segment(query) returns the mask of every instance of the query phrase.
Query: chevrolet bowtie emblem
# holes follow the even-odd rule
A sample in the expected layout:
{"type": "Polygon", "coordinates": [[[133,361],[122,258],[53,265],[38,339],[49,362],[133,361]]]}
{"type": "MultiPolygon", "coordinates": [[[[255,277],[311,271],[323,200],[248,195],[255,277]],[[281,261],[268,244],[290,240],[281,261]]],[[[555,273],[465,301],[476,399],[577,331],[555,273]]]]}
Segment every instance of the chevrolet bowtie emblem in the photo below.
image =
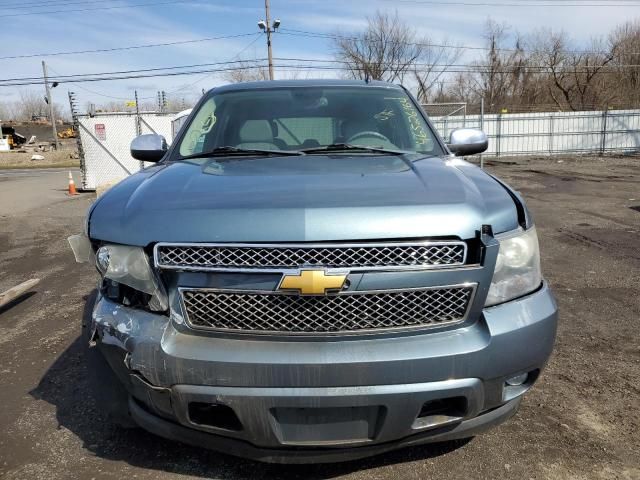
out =
{"type": "Polygon", "coordinates": [[[280,290],[296,290],[303,295],[326,295],[328,290],[342,289],[348,274],[328,274],[323,270],[303,270],[298,274],[285,274],[278,288],[280,290]]]}

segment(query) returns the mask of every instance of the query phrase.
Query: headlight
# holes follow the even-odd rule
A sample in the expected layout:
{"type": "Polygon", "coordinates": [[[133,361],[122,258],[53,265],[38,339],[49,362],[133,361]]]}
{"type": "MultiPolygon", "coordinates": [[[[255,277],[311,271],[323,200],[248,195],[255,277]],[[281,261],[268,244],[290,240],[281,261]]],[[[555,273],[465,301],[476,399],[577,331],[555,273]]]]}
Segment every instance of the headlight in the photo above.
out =
{"type": "Polygon", "coordinates": [[[158,311],[165,311],[168,307],[168,299],[165,291],[150,265],[147,256],[142,248],[118,245],[103,245],[96,253],[96,265],[100,273],[106,278],[150,295],[149,308],[158,311]]]}
{"type": "Polygon", "coordinates": [[[535,226],[527,231],[503,237],[496,237],[500,244],[492,281],[485,304],[485,306],[490,306],[505,302],[524,295],[533,291],[539,287],[542,281],[538,241],[535,226]]]}

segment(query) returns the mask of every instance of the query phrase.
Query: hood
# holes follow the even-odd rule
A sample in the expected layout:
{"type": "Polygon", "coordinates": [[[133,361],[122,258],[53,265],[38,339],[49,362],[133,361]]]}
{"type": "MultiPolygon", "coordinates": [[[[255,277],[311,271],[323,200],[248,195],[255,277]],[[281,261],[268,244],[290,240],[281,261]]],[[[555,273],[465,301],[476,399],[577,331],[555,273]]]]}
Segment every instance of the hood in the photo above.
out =
{"type": "Polygon", "coordinates": [[[116,243],[145,246],[157,241],[174,242],[289,242],[390,239],[440,237],[472,238],[483,224],[492,224],[495,234],[517,228],[517,212],[512,198],[500,184],[480,169],[457,159],[426,158],[377,155],[308,155],[287,157],[206,159],[176,162],[152,167],[135,174],[112,188],[100,198],[91,213],[89,225],[91,238],[116,243]]]}

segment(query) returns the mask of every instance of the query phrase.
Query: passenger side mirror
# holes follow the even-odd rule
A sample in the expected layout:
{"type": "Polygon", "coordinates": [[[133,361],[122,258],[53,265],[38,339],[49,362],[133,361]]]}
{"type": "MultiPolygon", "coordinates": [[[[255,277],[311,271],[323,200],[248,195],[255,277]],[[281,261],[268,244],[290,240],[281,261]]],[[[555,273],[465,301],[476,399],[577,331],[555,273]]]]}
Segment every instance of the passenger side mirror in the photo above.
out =
{"type": "Polygon", "coordinates": [[[466,156],[481,153],[487,150],[488,146],[488,136],[480,129],[460,128],[452,131],[450,137],[450,141],[447,145],[450,151],[457,156],[466,156]]]}
{"type": "Polygon", "coordinates": [[[166,140],[162,135],[154,134],[147,134],[136,137],[131,143],[130,150],[132,158],[147,162],[157,162],[163,158],[168,148],[166,140]]]}

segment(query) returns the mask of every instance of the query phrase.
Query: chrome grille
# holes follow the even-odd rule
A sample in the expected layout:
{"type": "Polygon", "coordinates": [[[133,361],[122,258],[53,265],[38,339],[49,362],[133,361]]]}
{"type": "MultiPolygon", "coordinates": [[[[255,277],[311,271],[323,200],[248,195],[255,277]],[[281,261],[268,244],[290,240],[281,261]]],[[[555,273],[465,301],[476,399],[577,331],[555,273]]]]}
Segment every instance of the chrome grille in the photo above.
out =
{"type": "Polygon", "coordinates": [[[312,266],[332,268],[347,268],[351,270],[383,268],[430,268],[463,265],[466,259],[466,244],[462,242],[423,242],[421,243],[357,244],[308,245],[302,244],[249,245],[197,244],[190,245],[158,244],[155,250],[155,259],[157,267],[166,268],[200,270],[265,269],[286,269],[312,266]]]}
{"type": "Polygon", "coordinates": [[[322,296],[304,296],[287,294],[197,289],[180,289],[188,323],[195,328],[225,331],[264,333],[310,334],[324,334],[431,326],[460,322],[465,319],[475,290],[475,285],[458,286],[378,292],[345,292],[336,295],[322,296]]]}

